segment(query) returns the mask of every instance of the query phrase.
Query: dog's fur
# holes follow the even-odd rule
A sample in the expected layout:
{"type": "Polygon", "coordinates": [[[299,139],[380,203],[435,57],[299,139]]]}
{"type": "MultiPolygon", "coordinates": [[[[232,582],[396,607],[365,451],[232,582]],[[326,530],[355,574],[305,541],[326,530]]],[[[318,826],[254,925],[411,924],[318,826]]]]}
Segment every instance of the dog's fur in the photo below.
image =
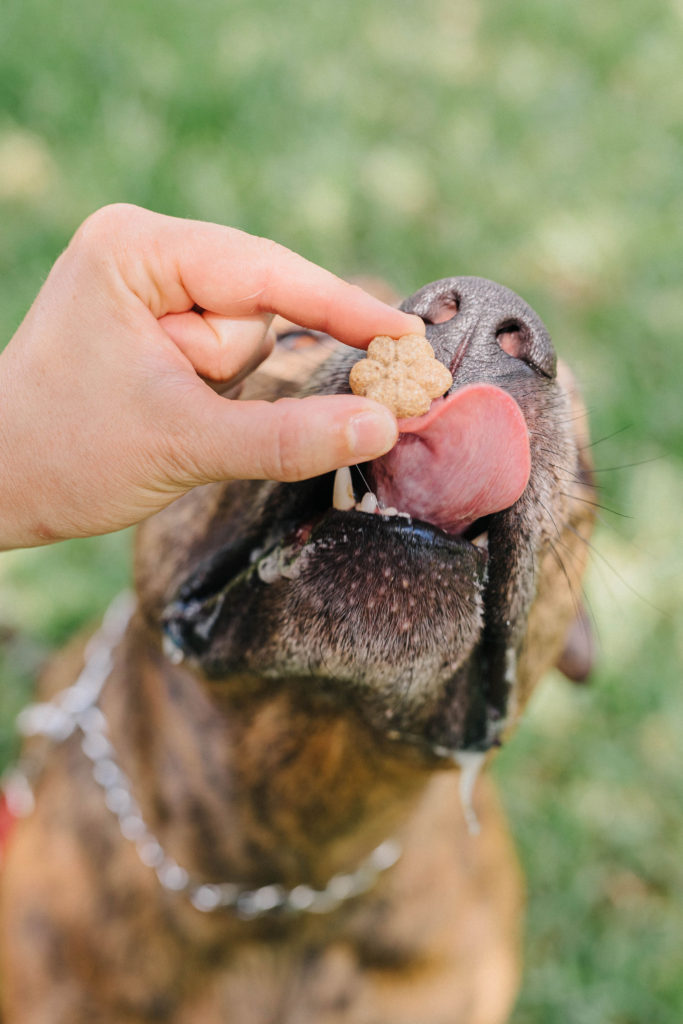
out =
{"type": "MultiPolygon", "coordinates": [[[[184,895],[167,892],[120,833],[75,737],[53,749],[33,740],[32,751],[45,760],[34,815],[18,824],[3,871],[1,943],[5,1024],[118,1024],[167,1021],[173,1024],[497,1024],[507,1018],[516,990],[522,889],[517,863],[491,782],[483,776],[474,794],[480,834],[467,832],[453,761],[437,751],[491,749],[505,738],[540,676],[560,658],[576,612],[591,520],[592,487],[580,401],[567,370],[556,375],[554,354],[542,323],[516,295],[488,282],[464,278],[430,284],[404,305],[423,316],[438,356],[454,369],[454,390],[478,380],[496,384],[514,397],[526,417],[533,466],[526,490],[512,508],[490,517],[488,567],[465,540],[456,549],[438,533],[358,512],[330,512],[332,477],[300,484],[242,482],[198,489],[143,526],[137,541],[136,577],[139,605],[101,699],[115,749],[148,823],[174,858],[200,880],[322,886],[335,872],[352,871],[386,836],[399,836],[405,853],[371,891],[325,916],[274,914],[250,922],[227,910],[202,915],[184,895]],[[163,654],[164,631],[186,656],[179,665],[163,654]],[[265,583],[255,564],[269,552],[276,569],[265,583]]],[[[291,335],[244,388],[243,397],[273,397],[297,387],[343,393],[355,352],[331,350],[329,340],[291,335]]],[[[45,697],[73,681],[83,660],[79,642],[52,665],[42,686],[45,697]]],[[[371,464],[363,470],[372,483],[379,473],[371,464]]]]}

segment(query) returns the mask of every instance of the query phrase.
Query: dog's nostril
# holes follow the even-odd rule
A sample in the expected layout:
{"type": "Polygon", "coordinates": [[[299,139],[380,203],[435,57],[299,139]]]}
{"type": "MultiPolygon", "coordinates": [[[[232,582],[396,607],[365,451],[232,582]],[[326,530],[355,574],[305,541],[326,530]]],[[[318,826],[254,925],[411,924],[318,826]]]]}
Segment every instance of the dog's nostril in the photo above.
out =
{"type": "Polygon", "coordinates": [[[556,374],[556,362],[554,350],[549,339],[543,340],[534,335],[527,324],[514,319],[511,319],[502,323],[496,332],[496,340],[501,350],[509,356],[521,361],[541,375],[552,380],[556,374]]]}
{"type": "Polygon", "coordinates": [[[496,335],[500,348],[509,355],[518,359],[524,357],[526,340],[522,329],[519,323],[513,321],[505,325],[498,331],[496,335]]]}
{"type": "Polygon", "coordinates": [[[459,303],[458,296],[454,294],[442,296],[433,302],[426,315],[422,317],[427,324],[437,324],[444,323],[452,319],[457,315],[459,308],[459,303]]]}

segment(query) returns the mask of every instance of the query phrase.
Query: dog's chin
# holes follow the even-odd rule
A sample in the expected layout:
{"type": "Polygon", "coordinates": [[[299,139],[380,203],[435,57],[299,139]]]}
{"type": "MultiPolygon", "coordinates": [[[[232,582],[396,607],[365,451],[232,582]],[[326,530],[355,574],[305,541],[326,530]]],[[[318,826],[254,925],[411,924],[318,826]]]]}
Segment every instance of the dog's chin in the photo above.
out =
{"type": "Polygon", "coordinates": [[[246,539],[218,550],[193,571],[164,612],[163,623],[168,642],[214,686],[229,685],[229,680],[254,676],[307,687],[345,705],[352,704],[383,734],[421,743],[430,750],[486,749],[496,742],[500,713],[490,702],[484,686],[488,530],[502,514],[472,523],[465,533],[451,534],[429,523],[396,512],[382,513],[368,499],[346,510],[329,505],[330,497],[339,504],[339,489],[331,475],[298,485],[276,485],[272,505],[289,509],[290,516],[259,538],[246,539]],[[293,513],[302,498],[307,510],[293,513]]]}

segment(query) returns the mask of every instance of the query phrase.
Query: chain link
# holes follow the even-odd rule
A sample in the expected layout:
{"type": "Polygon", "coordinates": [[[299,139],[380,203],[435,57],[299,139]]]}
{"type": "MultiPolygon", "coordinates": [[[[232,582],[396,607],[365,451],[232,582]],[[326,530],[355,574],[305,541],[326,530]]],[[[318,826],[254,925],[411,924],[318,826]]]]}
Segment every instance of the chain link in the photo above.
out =
{"type": "MultiPolygon", "coordinates": [[[[113,667],[114,651],[122,639],[135,608],[134,596],[126,591],[114,601],[105,615],[101,627],[87,645],[84,667],[76,681],[51,701],[29,705],[18,715],[17,728],[24,737],[44,736],[56,744],[63,742],[77,730],[82,734],[81,749],[91,763],[93,778],[102,790],[106,806],[117,819],[121,835],[134,845],[141,862],[155,871],[160,884],[166,891],[186,894],[194,907],[203,913],[229,908],[245,919],[253,919],[275,911],[321,914],[331,912],[343,903],[371,889],[381,874],[395,864],[401,855],[401,846],[394,838],[384,841],[352,872],[335,874],[321,890],[304,884],[288,889],[276,883],[250,889],[231,882],[211,883],[198,881],[168,853],[146,823],[132,791],[130,780],[121,768],[108,735],[108,721],[97,703],[113,667]]],[[[18,816],[27,816],[34,808],[29,772],[20,763],[3,783],[10,810],[18,816]]]]}

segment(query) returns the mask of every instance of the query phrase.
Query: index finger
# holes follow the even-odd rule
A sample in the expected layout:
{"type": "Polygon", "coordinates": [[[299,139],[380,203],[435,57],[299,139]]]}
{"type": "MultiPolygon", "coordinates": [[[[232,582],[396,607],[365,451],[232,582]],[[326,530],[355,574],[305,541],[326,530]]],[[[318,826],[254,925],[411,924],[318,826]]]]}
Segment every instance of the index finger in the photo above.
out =
{"type": "Polygon", "coordinates": [[[321,331],[349,344],[365,346],[374,337],[383,333],[396,338],[408,333],[425,334],[424,322],[417,316],[405,313],[384,303],[357,286],[343,280],[286,248],[263,239],[255,239],[270,246],[267,282],[259,300],[269,312],[275,312],[305,327],[321,331]]]}
{"type": "Polygon", "coordinates": [[[140,222],[136,227],[139,240],[148,243],[150,295],[142,295],[138,261],[135,277],[135,289],[158,317],[170,312],[182,312],[195,306],[225,316],[250,316],[262,313],[277,313],[301,326],[327,333],[348,344],[364,347],[374,335],[385,334],[395,337],[408,333],[424,334],[424,324],[418,317],[397,310],[275,242],[224,226],[163,216],[134,208],[125,208],[135,211],[140,222]]]}

